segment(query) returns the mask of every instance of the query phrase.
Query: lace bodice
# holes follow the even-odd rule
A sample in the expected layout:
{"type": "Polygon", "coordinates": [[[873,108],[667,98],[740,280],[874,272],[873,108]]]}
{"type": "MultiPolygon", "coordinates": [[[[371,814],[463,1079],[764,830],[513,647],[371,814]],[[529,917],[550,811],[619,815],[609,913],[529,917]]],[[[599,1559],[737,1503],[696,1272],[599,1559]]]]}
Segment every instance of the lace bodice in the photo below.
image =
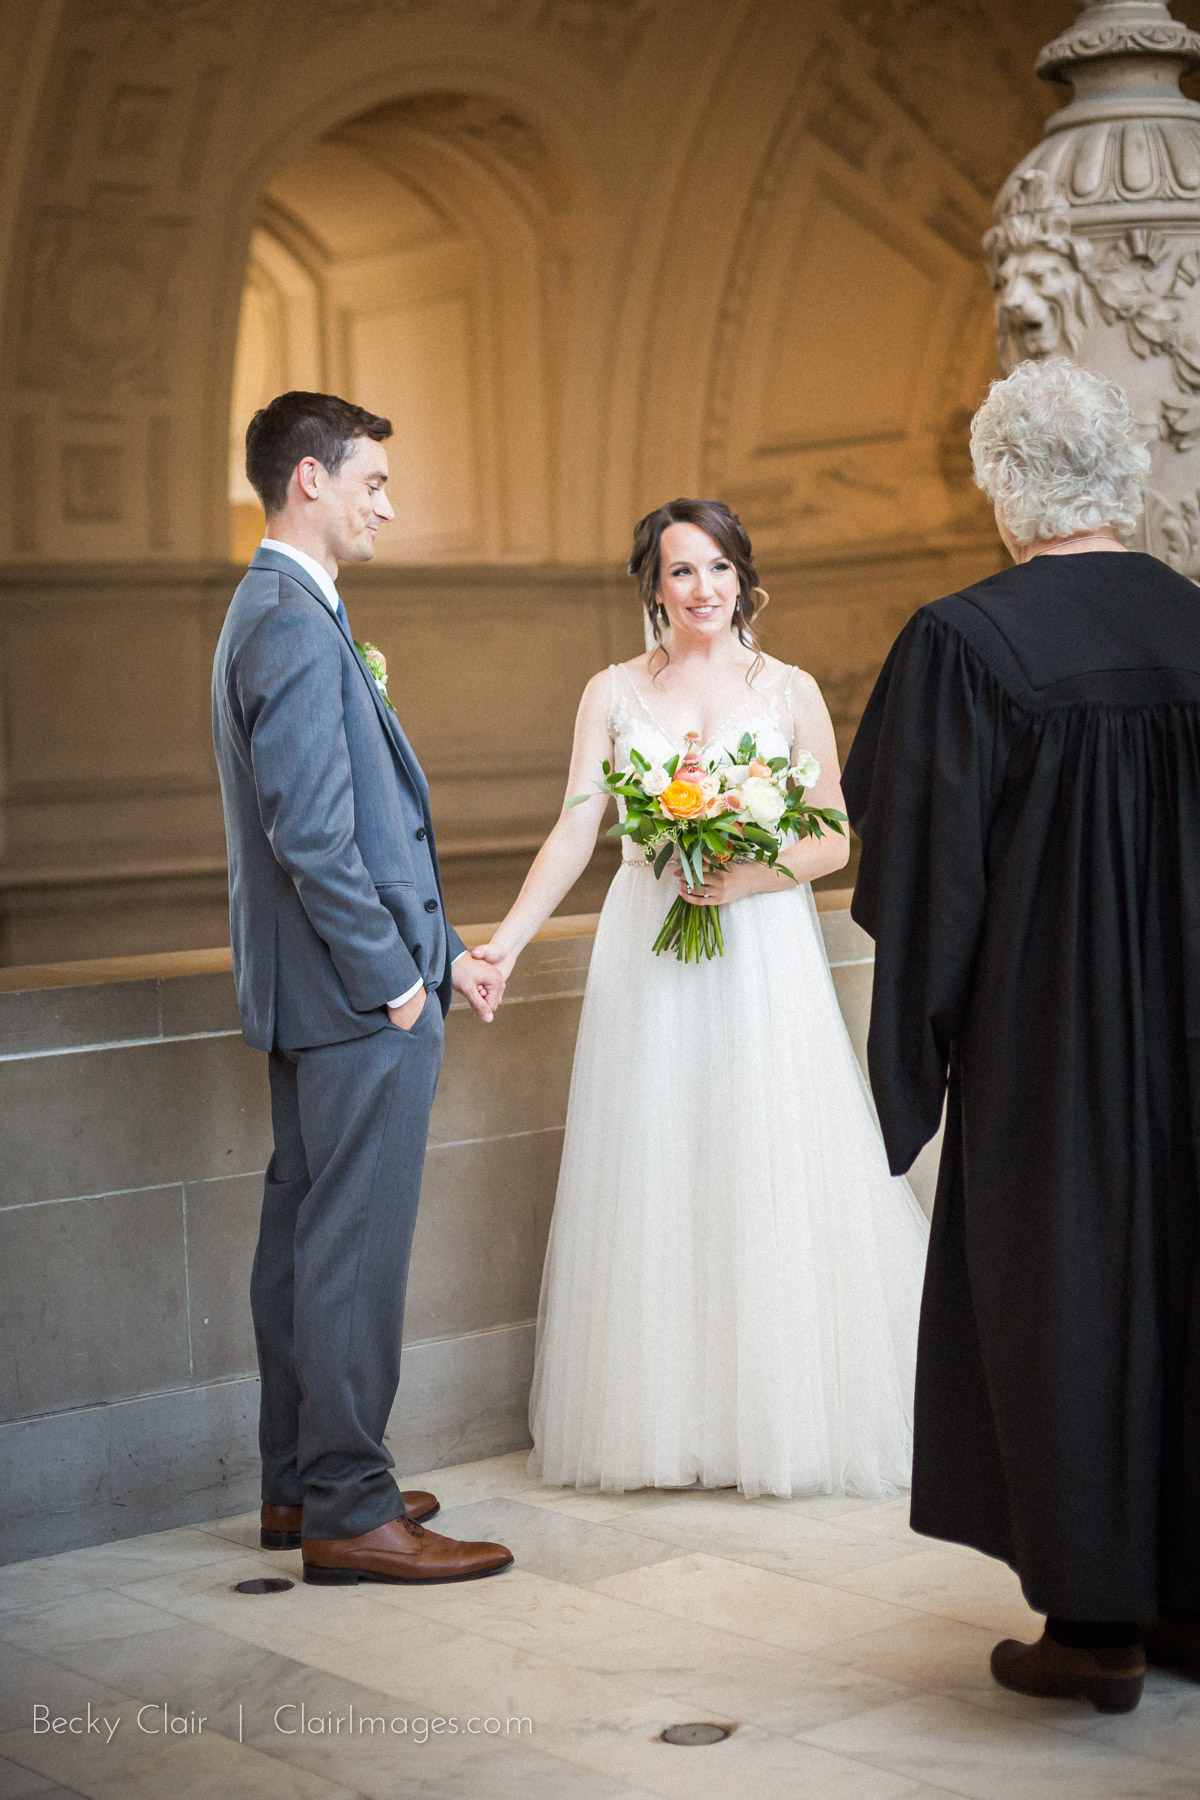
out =
{"type": "MultiPolygon", "coordinates": [[[[790,693],[794,669],[789,666],[774,670],[762,670],[753,686],[746,685],[745,697],[698,750],[702,760],[711,760],[721,749],[733,753],[744,732],[754,733],[760,754],[767,758],[793,754],[793,728],[790,693]]],[[[633,748],[653,762],[664,762],[686,746],[656,718],[653,708],[624,664],[610,665],[609,728],[612,739],[615,767],[627,766],[633,748]]],[[[621,840],[623,860],[642,864],[643,854],[626,839],[621,840]]]]}

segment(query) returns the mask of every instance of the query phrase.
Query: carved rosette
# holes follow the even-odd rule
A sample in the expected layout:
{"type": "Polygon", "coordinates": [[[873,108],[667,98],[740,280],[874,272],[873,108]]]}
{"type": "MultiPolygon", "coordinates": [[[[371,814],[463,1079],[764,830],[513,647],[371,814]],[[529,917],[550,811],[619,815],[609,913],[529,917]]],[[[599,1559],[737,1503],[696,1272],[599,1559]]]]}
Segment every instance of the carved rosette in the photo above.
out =
{"type": "Polygon", "coordinates": [[[167,380],[166,351],[173,319],[169,286],[183,249],[188,227],[179,219],[147,216],[144,195],[135,189],[97,188],[85,209],[48,209],[36,220],[31,237],[19,368],[22,387],[72,391],[100,400],[122,386],[145,392],[164,392],[167,380]]]}
{"type": "Polygon", "coordinates": [[[1121,383],[1127,390],[1153,456],[1143,544],[1193,578],[1200,579],[1200,106],[1182,96],[1178,77],[1200,66],[1200,35],[1173,18],[1166,0],[1083,0],[1076,25],[1044,48],[1035,65],[1040,76],[1072,82],[1074,99],[1047,122],[1044,141],[1023,160],[997,196],[995,227],[984,242],[996,295],[997,348],[1003,369],[1023,358],[1065,353],[1121,383]]]}

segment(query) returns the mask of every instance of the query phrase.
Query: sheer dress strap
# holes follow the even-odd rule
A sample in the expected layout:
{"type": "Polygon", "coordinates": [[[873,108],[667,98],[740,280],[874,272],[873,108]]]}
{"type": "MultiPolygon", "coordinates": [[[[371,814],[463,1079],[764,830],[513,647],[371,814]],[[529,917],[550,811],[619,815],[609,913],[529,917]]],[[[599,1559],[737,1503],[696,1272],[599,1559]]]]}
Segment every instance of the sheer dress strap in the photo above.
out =
{"type": "Polygon", "coordinates": [[[781,724],[785,726],[787,739],[790,749],[795,750],[795,726],[792,702],[792,688],[797,669],[795,665],[787,665],[781,696],[781,724]]]}

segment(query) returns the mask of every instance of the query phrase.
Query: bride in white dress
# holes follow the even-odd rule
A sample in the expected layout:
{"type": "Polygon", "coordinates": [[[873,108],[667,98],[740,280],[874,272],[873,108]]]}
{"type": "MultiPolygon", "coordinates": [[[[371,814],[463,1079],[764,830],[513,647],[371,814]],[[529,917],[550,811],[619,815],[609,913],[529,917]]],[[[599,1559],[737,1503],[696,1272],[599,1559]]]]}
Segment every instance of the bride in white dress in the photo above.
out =
{"type": "MultiPolygon", "coordinates": [[[[782,855],[801,885],[757,864],[710,872],[697,903],[722,905],[725,956],[695,965],[650,950],[679,884],[656,876],[629,840],[599,919],[577,1043],[560,1177],[542,1289],[531,1412],[535,1467],[546,1483],[615,1491],[645,1487],[738,1486],[745,1495],[843,1492],[882,1498],[909,1485],[917,1318],[928,1225],[906,1182],[890,1177],[871,1102],[839,1012],[809,882],[845,864],[847,843],[835,834],[794,844],[782,855]]],[[[567,793],[593,793],[604,760],[628,767],[631,748],[661,764],[696,730],[703,760],[754,732],[761,756],[815,754],[822,776],[806,797],[813,806],[842,808],[833,730],[814,679],[757,652],[751,624],[761,598],[749,541],[735,516],[717,502],[686,500],[659,509],[638,525],[632,559],[657,643],[652,653],[602,671],[587,684],[579,710],[567,793]]],[[[601,794],[562,814],[492,942],[478,952],[507,970],[586,867],[607,805],[601,794]]]]}

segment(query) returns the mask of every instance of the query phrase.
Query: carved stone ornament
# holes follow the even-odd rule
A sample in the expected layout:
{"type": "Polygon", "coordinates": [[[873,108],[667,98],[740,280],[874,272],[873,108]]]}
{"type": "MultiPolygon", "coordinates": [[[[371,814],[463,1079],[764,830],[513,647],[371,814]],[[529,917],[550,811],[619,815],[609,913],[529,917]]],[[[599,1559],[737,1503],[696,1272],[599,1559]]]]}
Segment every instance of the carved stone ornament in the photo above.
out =
{"type": "Polygon", "coordinates": [[[146,216],[144,195],[139,189],[98,188],[86,209],[46,209],[35,223],[28,253],[19,378],[24,387],[68,389],[96,398],[123,384],[142,391],[163,391],[166,381],[165,357],[172,316],[168,287],[189,227],[183,221],[146,216]]]}
{"type": "Polygon", "coordinates": [[[1200,579],[1200,107],[1179,92],[1178,76],[1200,65],[1200,36],[1173,18],[1166,0],[1090,0],[1073,27],[1047,46],[1037,61],[1039,74],[1073,82],[1074,100],[1047,122],[1045,137],[1002,187],[985,248],[996,294],[997,355],[1005,372],[1024,357],[1066,353],[1124,386],[1153,457],[1141,543],[1188,575],[1200,579]]]}
{"type": "MultiPolygon", "coordinates": [[[[310,0],[298,23],[302,27],[295,32],[295,41],[309,49],[326,44],[330,39],[368,24],[377,25],[380,21],[389,19],[402,20],[429,10],[438,0],[310,0]]],[[[295,18],[295,5],[288,5],[290,17],[295,18]]]]}
{"type": "Polygon", "coordinates": [[[1126,223],[1121,208],[1200,203],[1200,106],[1184,97],[1177,86],[1180,75],[1200,66],[1200,35],[1172,18],[1166,0],[1094,0],[1082,6],[1079,21],[1043,50],[1036,67],[1044,78],[1070,81],[1075,89],[1073,101],[1047,121],[1045,140],[1019,167],[1041,167],[1062,189],[1080,224],[1126,223]]]}
{"type": "Polygon", "coordinates": [[[1118,15],[1111,7],[1107,16],[1101,16],[1098,8],[1089,2],[1083,16],[1072,29],[1042,48],[1035,65],[1036,72],[1045,79],[1072,79],[1071,72],[1082,62],[1143,53],[1185,57],[1188,67],[1200,66],[1200,35],[1173,18],[1145,18],[1153,9],[1141,0],[1137,6],[1126,4],[1118,15]]]}
{"type": "Polygon", "coordinates": [[[112,20],[125,26],[129,35],[140,32],[148,26],[155,28],[170,40],[180,28],[192,26],[217,27],[224,30],[232,26],[235,16],[235,0],[87,0],[83,11],[89,24],[112,20]]]}
{"type": "Polygon", "coordinates": [[[614,74],[626,64],[656,4],[656,0],[545,0],[537,20],[614,74]]]}
{"type": "Polygon", "coordinates": [[[934,9],[927,0],[838,0],[837,10],[870,47],[870,75],[984,196],[992,194],[1004,171],[1042,122],[1034,93],[1022,104],[1020,57],[1013,52],[1014,31],[1037,30],[1036,12],[1045,10],[1045,0],[946,0],[934,9]]]}
{"type": "Polygon", "coordinates": [[[1092,300],[1087,278],[1093,259],[1092,245],[1073,232],[1069,206],[1059,188],[1043,171],[1035,169],[1021,173],[1009,184],[997,210],[997,225],[985,235],[984,246],[996,299],[997,355],[1005,374],[1022,360],[1077,352],[1092,315],[1092,300]]]}

